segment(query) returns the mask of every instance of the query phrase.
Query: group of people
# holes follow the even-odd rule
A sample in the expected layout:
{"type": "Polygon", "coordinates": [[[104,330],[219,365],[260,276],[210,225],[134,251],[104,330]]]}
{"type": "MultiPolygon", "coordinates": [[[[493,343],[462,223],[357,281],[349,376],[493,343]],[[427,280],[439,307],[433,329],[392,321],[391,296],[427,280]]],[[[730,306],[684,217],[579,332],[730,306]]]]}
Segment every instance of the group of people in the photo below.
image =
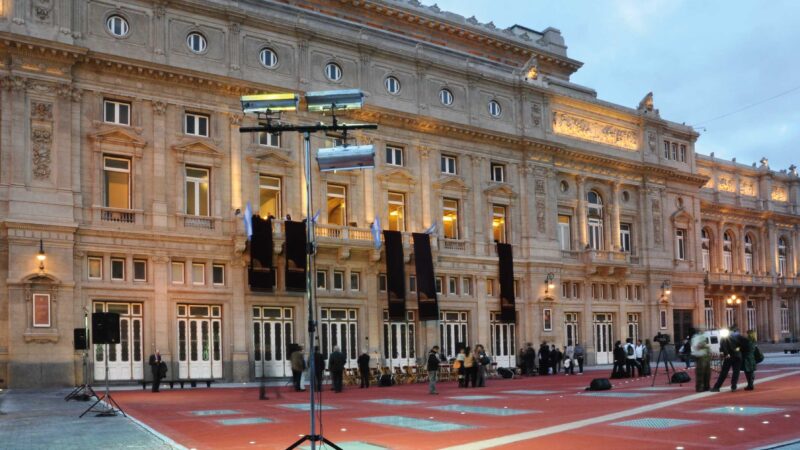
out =
{"type": "MultiPolygon", "coordinates": [[[[302,346],[296,345],[290,355],[293,384],[295,391],[301,392],[306,390],[301,385],[302,374],[307,368],[311,369],[313,361],[313,372],[309,372],[316,391],[321,391],[322,387],[323,373],[326,367],[325,359],[318,346],[315,346],[314,351],[309,357],[307,363],[304,355],[302,346]]],[[[342,392],[343,388],[344,371],[347,363],[347,357],[337,345],[328,356],[327,368],[330,374],[332,386],[332,390],[336,393],[342,392]]],[[[370,356],[364,351],[357,360],[362,388],[369,388],[369,368],[370,356]]]]}
{"type": "Polygon", "coordinates": [[[724,336],[720,341],[720,348],[721,366],[719,375],[713,387],[710,386],[711,367],[710,369],[711,351],[707,338],[702,332],[691,330],[690,349],[690,354],[696,365],[695,374],[695,388],[697,392],[711,391],[719,392],[729,373],[732,369],[731,382],[731,391],[737,391],[740,372],[744,370],[747,383],[745,390],[753,390],[756,366],[763,358],[757,343],[754,330],[748,330],[746,336],[741,334],[735,326],[730,328],[728,336],[724,336]]]}
{"type": "Polygon", "coordinates": [[[638,339],[634,345],[633,338],[627,338],[624,345],[619,341],[615,341],[613,352],[613,365],[611,378],[630,378],[638,375],[640,377],[650,375],[650,347],[638,339]]]}
{"type": "Polygon", "coordinates": [[[585,352],[583,346],[580,344],[565,346],[562,351],[554,345],[549,345],[544,341],[540,346],[537,352],[531,343],[527,343],[525,348],[521,349],[518,354],[518,367],[521,373],[526,376],[543,375],[558,375],[562,369],[565,375],[575,375],[576,365],[579,374],[583,374],[583,368],[585,352]]]}

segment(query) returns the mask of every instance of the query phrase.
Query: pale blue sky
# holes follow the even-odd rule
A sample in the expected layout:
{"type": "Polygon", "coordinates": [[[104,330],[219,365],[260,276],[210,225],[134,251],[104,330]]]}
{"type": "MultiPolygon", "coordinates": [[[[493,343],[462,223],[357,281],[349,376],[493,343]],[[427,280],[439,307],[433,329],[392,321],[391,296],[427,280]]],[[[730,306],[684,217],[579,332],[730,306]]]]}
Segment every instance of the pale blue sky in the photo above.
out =
{"type": "MultiPolygon", "coordinates": [[[[492,21],[501,29],[517,24],[540,31],[549,26],[560,29],[568,47],[568,56],[583,62],[584,66],[572,77],[572,81],[595,89],[601,99],[634,108],[647,92],[652,91],[662,118],[695,126],[701,134],[696,147],[697,151],[749,164],[766,155],[773,170],[786,169],[791,163],[800,165],[800,99],[800,0],[751,1],[734,0],[435,0],[439,7],[468,17],[474,15],[482,23],[492,21]],[[737,113],[729,114],[783,93],[779,97],[737,113]]],[[[434,4],[433,0],[421,0],[426,5],[434,4]]]]}

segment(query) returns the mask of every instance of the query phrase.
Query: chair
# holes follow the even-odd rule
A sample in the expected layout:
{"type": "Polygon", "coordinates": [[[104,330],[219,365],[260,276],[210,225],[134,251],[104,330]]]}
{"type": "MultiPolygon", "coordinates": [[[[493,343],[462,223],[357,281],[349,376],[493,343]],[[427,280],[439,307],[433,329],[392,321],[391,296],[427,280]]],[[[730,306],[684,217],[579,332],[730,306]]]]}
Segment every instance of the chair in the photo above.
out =
{"type": "Polygon", "coordinates": [[[393,371],[395,379],[397,384],[403,384],[407,382],[407,378],[405,374],[400,366],[395,366],[393,371]]]}
{"type": "Polygon", "coordinates": [[[345,385],[356,385],[358,378],[358,372],[357,374],[358,369],[352,368],[348,368],[344,370],[343,381],[345,385]]]}
{"type": "Polygon", "coordinates": [[[416,371],[416,367],[412,367],[412,366],[408,365],[404,366],[406,378],[406,382],[409,384],[414,383],[416,383],[418,377],[416,371]]]}

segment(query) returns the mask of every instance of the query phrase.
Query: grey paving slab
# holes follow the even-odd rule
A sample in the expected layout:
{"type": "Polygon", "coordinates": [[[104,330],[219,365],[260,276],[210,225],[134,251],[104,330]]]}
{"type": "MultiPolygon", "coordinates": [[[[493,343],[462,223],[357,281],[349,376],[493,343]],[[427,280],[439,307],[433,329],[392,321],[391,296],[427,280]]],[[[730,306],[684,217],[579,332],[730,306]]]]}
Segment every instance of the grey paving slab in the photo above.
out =
{"type": "Polygon", "coordinates": [[[61,450],[98,449],[183,449],[184,447],[167,442],[132,419],[121,416],[107,417],[95,417],[91,412],[82,418],[78,416],[94,402],[64,401],[64,397],[69,393],[71,389],[47,389],[45,390],[17,390],[3,391],[0,397],[0,449],[26,450],[31,449],[57,449],[61,450]]]}

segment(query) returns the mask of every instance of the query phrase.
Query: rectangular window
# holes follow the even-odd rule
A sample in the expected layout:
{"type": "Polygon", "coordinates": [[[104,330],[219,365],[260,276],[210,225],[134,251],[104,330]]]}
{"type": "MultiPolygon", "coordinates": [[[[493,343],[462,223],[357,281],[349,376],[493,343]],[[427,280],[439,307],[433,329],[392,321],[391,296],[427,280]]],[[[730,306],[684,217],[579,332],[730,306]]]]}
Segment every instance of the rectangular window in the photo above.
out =
{"type": "Polygon", "coordinates": [[[356,272],[351,272],[350,277],[350,291],[355,292],[361,291],[360,290],[360,273],[356,272]]]}
{"type": "Polygon", "coordinates": [[[316,288],[322,290],[328,289],[327,288],[327,272],[322,270],[318,270],[316,273],[316,288]]]}
{"type": "Polygon", "coordinates": [[[591,295],[592,299],[598,299],[599,297],[598,287],[597,284],[593,283],[591,285],[591,295]]]}
{"type": "Polygon", "coordinates": [[[173,284],[184,284],[184,262],[171,262],[171,280],[173,284]]]}
{"type": "Polygon", "coordinates": [[[409,292],[416,292],[417,288],[417,281],[416,276],[412,275],[410,276],[409,277],[409,292]]]}
{"type": "Polygon", "coordinates": [[[641,301],[642,299],[642,286],[638,285],[636,285],[634,291],[635,294],[634,299],[638,301],[641,301]]]}
{"type": "Polygon", "coordinates": [[[672,158],[670,159],[677,161],[678,159],[678,144],[673,142],[671,145],[672,145],[672,158]]]}
{"type": "Polygon", "coordinates": [[[602,221],[597,218],[589,218],[588,221],[589,247],[594,250],[602,250],[603,246],[602,239],[602,221]]]}
{"type": "Polygon", "coordinates": [[[195,285],[205,285],[205,264],[201,263],[192,263],[192,283],[195,285]]]}
{"type": "Polygon", "coordinates": [[[679,161],[682,162],[686,162],[687,152],[687,148],[685,144],[681,144],[680,146],[679,155],[679,161]]]}
{"type": "Polygon", "coordinates": [[[448,277],[448,295],[456,295],[458,294],[457,289],[457,278],[453,277],[448,277]]]}
{"type": "Polygon", "coordinates": [[[664,143],[664,158],[666,159],[670,159],[671,152],[670,149],[671,149],[670,142],[665,140],[664,143]]]}
{"type": "Polygon", "coordinates": [[[628,301],[633,300],[633,286],[631,285],[626,285],[625,288],[625,300],[628,301]]]}
{"type": "Polygon", "coordinates": [[[33,327],[51,327],[51,319],[50,296],[49,294],[33,294],[32,310],[33,323],[33,327]]]}
{"type": "Polygon", "coordinates": [[[501,164],[496,163],[492,163],[490,167],[491,167],[491,180],[495,182],[505,182],[505,166],[501,164]]]}
{"type": "Polygon", "coordinates": [[[435,280],[435,285],[436,293],[440,295],[443,293],[443,277],[436,277],[435,280]]]}
{"type": "Polygon", "coordinates": [[[492,226],[493,238],[495,242],[503,243],[507,243],[506,216],[506,207],[501,205],[493,205],[492,208],[493,213],[492,220],[492,226]]]}
{"type": "Polygon", "coordinates": [[[632,253],[631,236],[631,224],[625,223],[620,223],[620,241],[621,251],[623,252],[632,253]]]}
{"type": "Polygon", "coordinates": [[[338,271],[334,271],[333,276],[333,289],[335,290],[339,290],[339,291],[344,289],[344,272],[338,271]]]}
{"type": "Polygon", "coordinates": [[[490,278],[486,278],[486,295],[490,297],[494,296],[494,279],[490,278]]]}
{"type": "Polygon", "coordinates": [[[704,304],[704,314],[705,326],[706,330],[711,330],[715,328],[714,312],[713,308],[713,304],[711,299],[705,299],[704,304]]]}
{"type": "Polygon", "coordinates": [[[599,285],[600,294],[600,298],[603,299],[607,299],[607,292],[606,285],[604,284],[600,284],[602,285],[599,285]]]}
{"type": "Polygon", "coordinates": [[[130,169],[131,163],[129,159],[110,157],[104,157],[104,206],[109,208],[124,209],[130,209],[130,195],[131,191],[130,180],[130,169]]]}
{"type": "Polygon", "coordinates": [[[581,287],[580,283],[572,283],[572,298],[578,299],[581,298],[581,287]]]}
{"type": "Polygon", "coordinates": [[[456,157],[448,155],[441,155],[441,172],[445,174],[449,174],[456,175],[457,171],[456,157]]]}
{"type": "Polygon", "coordinates": [[[91,280],[100,280],[103,278],[102,273],[102,258],[98,257],[88,257],[88,278],[91,280]]]}
{"type": "Polygon", "coordinates": [[[280,147],[280,133],[262,132],[258,132],[258,141],[259,145],[263,146],[274,147],[280,147]]]}
{"type": "Polygon", "coordinates": [[[790,315],[788,305],[785,301],[782,301],[780,306],[781,322],[781,333],[790,333],[790,315]]]}
{"type": "Polygon", "coordinates": [[[442,218],[444,238],[449,239],[459,239],[459,227],[458,223],[459,211],[459,204],[457,200],[444,198],[443,201],[443,216],[442,218]]]}
{"type": "Polygon", "coordinates": [[[212,283],[217,286],[221,286],[225,284],[225,266],[221,264],[214,264],[212,267],[212,283]]]}
{"type": "Polygon", "coordinates": [[[663,309],[659,311],[659,321],[660,329],[666,329],[667,327],[667,311],[663,309]]]}
{"type": "Polygon", "coordinates": [[[345,186],[330,184],[327,185],[327,211],[328,223],[333,225],[346,226],[346,196],[347,192],[345,186]]]}
{"type": "Polygon", "coordinates": [[[259,210],[258,214],[265,219],[271,216],[278,218],[282,217],[281,210],[281,178],[264,175],[259,175],[259,210]]]}
{"type": "Polygon", "coordinates": [[[388,192],[388,229],[396,231],[405,231],[405,216],[404,212],[405,198],[404,193],[388,192]]]}
{"type": "Polygon", "coordinates": [[[201,216],[209,216],[209,170],[204,168],[185,166],[186,209],[185,213],[188,215],[201,216]]]}
{"type": "Polygon", "coordinates": [[[404,166],[404,150],[402,147],[392,146],[386,145],[386,163],[390,165],[399,166],[404,166]]]}
{"type": "Polygon", "coordinates": [[[106,123],[110,123],[122,125],[130,125],[130,103],[108,100],[104,100],[104,120],[106,123]]]}
{"type": "Polygon", "coordinates": [[[558,215],[558,233],[560,244],[561,250],[571,250],[571,217],[567,215],[558,215]]]}
{"type": "Polygon", "coordinates": [[[185,113],[185,134],[190,135],[205,137],[209,136],[208,130],[209,116],[191,113],[185,113]]]}
{"type": "Polygon", "coordinates": [[[552,309],[546,308],[544,309],[543,310],[543,325],[544,331],[552,331],[553,327],[552,313],[552,309]]]}
{"type": "Polygon", "coordinates": [[[686,229],[675,229],[675,254],[677,260],[685,260],[685,245],[686,229]]]}
{"type": "Polygon", "coordinates": [[[561,288],[561,294],[562,298],[566,298],[564,299],[570,298],[570,284],[567,282],[562,282],[561,288]]]}
{"type": "Polygon", "coordinates": [[[147,260],[133,260],[134,270],[134,281],[147,281],[147,260]]]}
{"type": "Polygon", "coordinates": [[[120,258],[111,258],[111,279],[117,281],[121,281],[125,280],[125,260],[120,258]]]}
{"type": "Polygon", "coordinates": [[[387,290],[387,279],[385,274],[379,274],[379,291],[382,292],[386,292],[387,290]]]}
{"type": "Polygon", "coordinates": [[[463,278],[462,279],[462,295],[469,296],[471,295],[471,278],[469,277],[465,277],[463,278]]]}

